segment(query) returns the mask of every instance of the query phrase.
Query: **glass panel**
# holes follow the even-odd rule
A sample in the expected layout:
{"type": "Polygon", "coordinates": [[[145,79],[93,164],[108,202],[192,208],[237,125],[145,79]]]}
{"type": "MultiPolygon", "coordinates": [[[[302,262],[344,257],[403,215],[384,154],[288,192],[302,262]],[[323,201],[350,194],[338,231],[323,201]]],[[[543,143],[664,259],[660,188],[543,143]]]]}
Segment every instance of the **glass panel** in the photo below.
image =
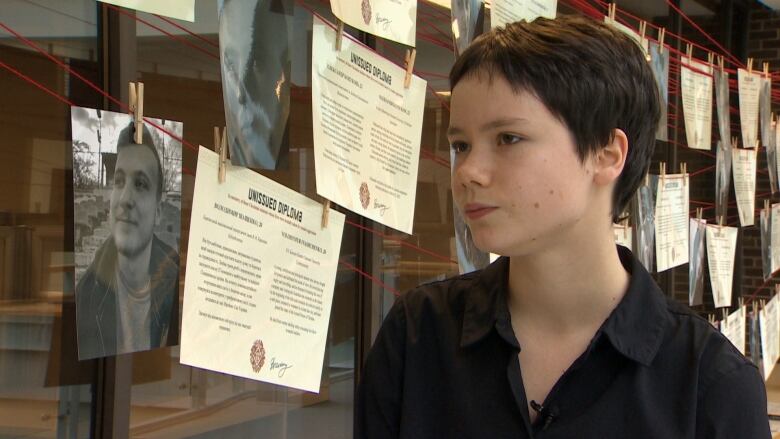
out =
{"type": "MultiPolygon", "coordinates": [[[[299,438],[324,437],[351,438],[354,383],[356,298],[359,279],[355,273],[341,266],[337,275],[320,394],[304,392],[180,365],[177,347],[132,355],[133,377],[130,400],[130,437],[175,437],[220,438],[237,437],[299,438]]],[[[175,22],[193,34],[148,14],[137,14],[139,18],[174,35],[177,41],[139,21],[136,26],[138,78],[145,83],[145,115],[184,122],[184,138],[189,144],[213,147],[213,127],[225,125],[218,52],[217,0],[196,2],[197,23],[175,22]]],[[[288,132],[290,151],[287,169],[278,171],[260,171],[265,175],[316,200],[311,122],[310,63],[311,13],[297,3],[294,8],[291,99],[288,132]]],[[[196,167],[196,151],[184,146],[183,164],[181,261],[186,261],[189,220],[194,182],[192,172],[196,167]]],[[[347,225],[341,247],[341,259],[355,265],[358,246],[358,232],[347,225]]],[[[329,6],[311,3],[310,7],[327,17],[329,6]]],[[[184,269],[182,265],[181,282],[183,291],[184,269]]],[[[132,20],[123,15],[120,20],[132,20]]]]}
{"type": "MultiPolygon", "coordinates": [[[[78,362],[76,356],[75,307],[73,299],[73,213],[70,126],[70,110],[68,106],[4,69],[0,70],[0,130],[3,134],[0,146],[0,224],[0,437],[73,438],[89,437],[91,396],[90,387],[94,373],[94,362],[78,362]]],[[[92,81],[99,83],[96,4],[90,0],[39,0],[35,2],[14,1],[4,2],[2,22],[8,27],[30,39],[47,53],[55,56],[92,81]]],[[[96,106],[101,104],[101,98],[82,85],[74,83],[68,73],[5,31],[0,33],[0,59],[9,66],[77,105],[96,106]]]]}
{"type": "MultiPolygon", "coordinates": [[[[449,120],[449,71],[455,59],[453,51],[449,9],[434,3],[420,2],[418,6],[416,73],[427,81],[428,88],[424,110],[413,235],[406,235],[374,223],[374,227],[389,235],[381,241],[380,252],[374,261],[384,283],[402,293],[424,283],[442,279],[458,274],[450,183],[449,148],[446,136],[449,120]]],[[[403,66],[405,46],[378,39],[377,47],[378,53],[403,66]]],[[[381,321],[389,310],[395,298],[391,291],[379,288],[378,292],[380,300],[374,310],[381,321]]]]}

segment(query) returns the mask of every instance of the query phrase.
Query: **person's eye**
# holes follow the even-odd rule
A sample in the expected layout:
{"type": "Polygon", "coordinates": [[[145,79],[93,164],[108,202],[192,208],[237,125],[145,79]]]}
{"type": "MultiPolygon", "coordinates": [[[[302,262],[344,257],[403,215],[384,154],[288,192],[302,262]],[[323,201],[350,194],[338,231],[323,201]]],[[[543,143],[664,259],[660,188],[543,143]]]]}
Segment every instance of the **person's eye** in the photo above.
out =
{"type": "Polygon", "coordinates": [[[147,182],[144,180],[138,179],[140,180],[136,180],[136,184],[135,185],[137,190],[142,191],[143,191],[147,190],[149,186],[147,182]]]}
{"type": "Polygon", "coordinates": [[[469,147],[468,143],[458,141],[454,141],[450,143],[450,147],[453,152],[457,154],[462,153],[468,151],[469,147]]]}
{"type": "Polygon", "coordinates": [[[115,175],[113,183],[114,187],[118,187],[119,188],[123,187],[124,183],[124,179],[123,177],[119,175],[115,175]]]}
{"type": "Polygon", "coordinates": [[[509,145],[517,143],[523,140],[521,137],[513,134],[505,133],[501,133],[498,137],[498,145],[509,145]]]}

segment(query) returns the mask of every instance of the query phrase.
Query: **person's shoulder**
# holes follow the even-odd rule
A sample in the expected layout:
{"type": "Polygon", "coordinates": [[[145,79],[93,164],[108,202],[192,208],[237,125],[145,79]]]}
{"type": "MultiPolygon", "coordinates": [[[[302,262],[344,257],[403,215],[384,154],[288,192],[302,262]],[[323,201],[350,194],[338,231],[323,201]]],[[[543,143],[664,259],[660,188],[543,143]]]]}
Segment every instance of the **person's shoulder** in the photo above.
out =
{"type": "Polygon", "coordinates": [[[481,270],[436,281],[424,283],[400,295],[398,300],[404,307],[407,313],[413,315],[419,315],[420,313],[450,311],[454,308],[462,307],[466,297],[473,289],[474,285],[478,282],[481,270]]]}
{"type": "Polygon", "coordinates": [[[667,336],[667,342],[678,346],[674,350],[681,354],[688,355],[688,359],[698,365],[700,393],[705,393],[712,384],[732,374],[750,372],[759,373],[756,365],[746,358],[730,340],[705,319],[685,305],[667,297],[666,302],[671,324],[667,336]]]}

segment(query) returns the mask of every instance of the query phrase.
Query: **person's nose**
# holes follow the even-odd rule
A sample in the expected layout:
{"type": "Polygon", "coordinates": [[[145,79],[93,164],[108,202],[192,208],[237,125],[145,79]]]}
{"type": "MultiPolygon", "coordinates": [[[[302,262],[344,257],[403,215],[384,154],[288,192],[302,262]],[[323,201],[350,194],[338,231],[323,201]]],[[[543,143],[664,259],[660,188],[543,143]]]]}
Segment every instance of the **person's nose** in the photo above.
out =
{"type": "Polygon", "coordinates": [[[490,185],[492,179],[494,160],[489,151],[484,148],[476,148],[472,146],[468,153],[455,156],[454,169],[454,173],[453,177],[458,185],[464,187],[475,186],[484,187],[490,185]]]}
{"type": "Polygon", "coordinates": [[[125,184],[120,193],[119,202],[120,206],[126,209],[132,208],[134,205],[134,195],[133,190],[131,184],[125,184]]]}

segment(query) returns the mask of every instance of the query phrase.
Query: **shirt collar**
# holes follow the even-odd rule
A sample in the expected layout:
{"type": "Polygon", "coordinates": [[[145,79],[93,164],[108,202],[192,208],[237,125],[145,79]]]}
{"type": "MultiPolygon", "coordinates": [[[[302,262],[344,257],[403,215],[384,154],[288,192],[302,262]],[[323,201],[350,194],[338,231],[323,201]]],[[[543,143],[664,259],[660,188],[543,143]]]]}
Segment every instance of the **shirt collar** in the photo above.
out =
{"type": "MultiPolygon", "coordinates": [[[[665,298],[652,277],[628,249],[617,245],[620,260],[630,275],[628,290],[620,302],[603,324],[597,335],[605,334],[615,349],[625,356],[645,365],[650,365],[660,347],[668,317],[665,298]]],[[[495,327],[511,325],[506,300],[508,278],[509,258],[501,257],[476,275],[474,282],[466,295],[461,346],[465,347],[475,343],[482,339],[495,327]]]]}

